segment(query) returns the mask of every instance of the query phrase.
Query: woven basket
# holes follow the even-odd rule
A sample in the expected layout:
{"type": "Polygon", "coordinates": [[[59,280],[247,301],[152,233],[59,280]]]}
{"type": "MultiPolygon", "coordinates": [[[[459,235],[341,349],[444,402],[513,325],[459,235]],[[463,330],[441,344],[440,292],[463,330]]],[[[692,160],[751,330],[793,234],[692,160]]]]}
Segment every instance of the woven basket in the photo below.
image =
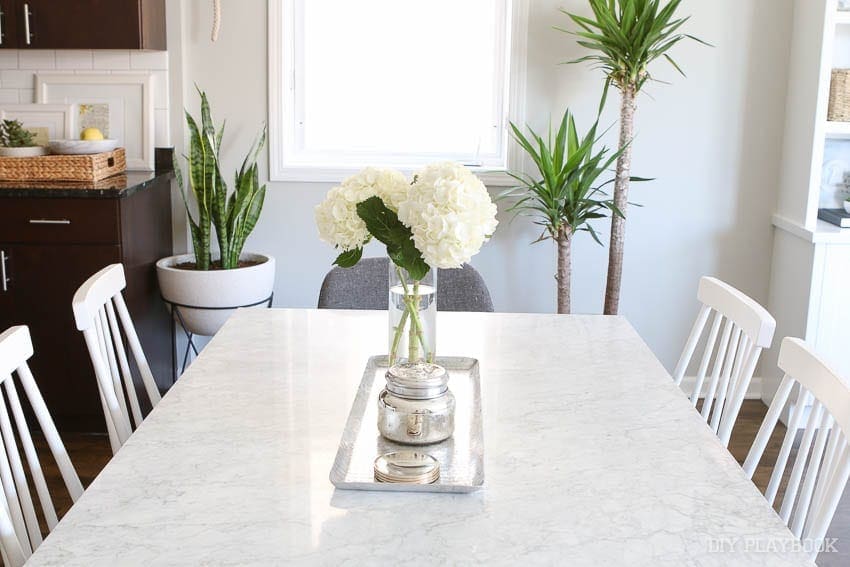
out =
{"type": "MultiPolygon", "coordinates": [[[[63,181],[52,180],[48,181],[38,180],[34,181],[30,179],[27,188],[48,189],[70,189],[93,190],[121,190],[127,187],[128,180],[126,174],[120,174],[94,181],[63,181]]],[[[8,181],[0,180],[0,189],[21,189],[21,181],[8,181]]]]}
{"type": "Polygon", "coordinates": [[[831,81],[828,114],[828,120],[838,122],[850,122],[850,69],[833,69],[831,81]]]}
{"type": "Polygon", "coordinates": [[[109,152],[87,155],[53,155],[23,158],[7,157],[0,157],[0,180],[5,181],[83,181],[94,182],[124,172],[126,168],[125,150],[121,147],[109,152]]]}

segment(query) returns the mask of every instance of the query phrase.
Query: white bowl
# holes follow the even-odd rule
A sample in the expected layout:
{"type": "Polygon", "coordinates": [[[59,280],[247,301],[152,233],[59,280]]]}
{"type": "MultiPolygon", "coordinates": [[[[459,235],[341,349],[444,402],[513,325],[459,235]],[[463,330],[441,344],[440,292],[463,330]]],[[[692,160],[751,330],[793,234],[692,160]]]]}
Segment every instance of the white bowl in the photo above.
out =
{"type": "Polygon", "coordinates": [[[47,148],[40,146],[31,146],[29,147],[0,147],[0,156],[5,157],[33,157],[45,155],[47,154],[47,148]]]}
{"type": "Polygon", "coordinates": [[[106,139],[102,140],[49,140],[50,153],[68,155],[93,154],[111,151],[115,149],[118,145],[118,140],[114,139],[106,139]]]}

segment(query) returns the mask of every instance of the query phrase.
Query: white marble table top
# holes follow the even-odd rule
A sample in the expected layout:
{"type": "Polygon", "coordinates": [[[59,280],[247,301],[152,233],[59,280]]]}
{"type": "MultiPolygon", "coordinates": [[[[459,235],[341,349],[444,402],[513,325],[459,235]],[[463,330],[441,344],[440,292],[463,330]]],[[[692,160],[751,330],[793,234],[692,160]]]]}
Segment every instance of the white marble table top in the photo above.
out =
{"type": "Polygon", "coordinates": [[[481,359],[485,446],[485,488],[469,495],[337,491],[327,479],[366,358],[386,350],[386,313],[301,310],[242,310],[231,319],[34,554],[31,565],[253,565],[458,564],[516,564],[696,566],[810,565],[803,555],[791,552],[794,538],[672,382],[668,374],[625,319],[615,317],[439,313],[439,354],[472,356],[481,359]]]}

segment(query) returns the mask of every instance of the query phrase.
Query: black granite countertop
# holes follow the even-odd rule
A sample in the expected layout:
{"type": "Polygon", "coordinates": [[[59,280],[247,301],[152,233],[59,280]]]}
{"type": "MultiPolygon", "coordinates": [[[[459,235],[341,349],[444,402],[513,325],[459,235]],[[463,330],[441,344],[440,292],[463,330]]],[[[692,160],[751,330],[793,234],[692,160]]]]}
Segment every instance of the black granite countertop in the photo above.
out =
{"type": "Polygon", "coordinates": [[[19,198],[23,197],[50,198],[123,198],[145,189],[156,181],[173,177],[173,171],[155,172],[128,172],[110,177],[96,182],[31,181],[12,182],[8,181],[0,181],[0,198],[19,198]]]}

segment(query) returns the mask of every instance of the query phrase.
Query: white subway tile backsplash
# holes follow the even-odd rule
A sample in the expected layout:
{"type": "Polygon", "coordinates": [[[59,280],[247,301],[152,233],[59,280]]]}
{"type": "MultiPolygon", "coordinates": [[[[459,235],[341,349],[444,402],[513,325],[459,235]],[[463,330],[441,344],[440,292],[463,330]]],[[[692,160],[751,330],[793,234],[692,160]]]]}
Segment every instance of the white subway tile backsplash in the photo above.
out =
{"type": "Polygon", "coordinates": [[[123,69],[125,70],[130,68],[130,50],[97,50],[93,52],[93,67],[96,69],[123,69]]]}
{"type": "Polygon", "coordinates": [[[55,52],[56,60],[56,68],[70,70],[87,70],[93,68],[93,53],[89,50],[60,50],[55,52]]]}
{"type": "Polygon", "coordinates": [[[154,106],[155,146],[170,146],[168,80],[168,61],[167,52],[148,52],[123,50],[19,50],[0,49],[0,104],[37,103],[34,87],[36,74],[72,73],[77,74],[152,73],[154,106]]]}
{"type": "Polygon", "coordinates": [[[166,70],[168,66],[167,52],[163,51],[130,51],[130,66],[132,69],[155,70],[166,70]]]}
{"type": "Polygon", "coordinates": [[[0,70],[0,87],[5,88],[34,89],[34,71],[12,70],[0,70]]]}
{"type": "Polygon", "coordinates": [[[18,51],[14,50],[2,49],[0,52],[0,69],[18,69],[19,65],[18,60],[18,51]]]}
{"type": "Polygon", "coordinates": [[[19,69],[29,69],[33,70],[54,69],[56,65],[56,58],[54,50],[22,50],[18,52],[19,65],[19,69]]]}

